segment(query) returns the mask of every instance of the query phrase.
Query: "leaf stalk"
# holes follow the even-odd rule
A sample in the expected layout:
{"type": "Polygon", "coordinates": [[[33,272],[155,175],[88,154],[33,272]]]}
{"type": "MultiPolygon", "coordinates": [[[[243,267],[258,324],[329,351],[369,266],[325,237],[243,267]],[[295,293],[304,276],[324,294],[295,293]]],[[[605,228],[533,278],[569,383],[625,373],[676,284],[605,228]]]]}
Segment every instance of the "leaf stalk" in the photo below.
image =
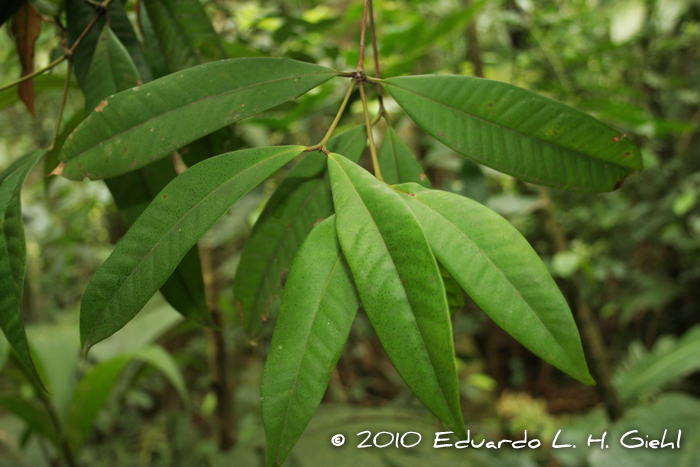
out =
{"type": "Polygon", "coordinates": [[[364,88],[364,83],[360,83],[360,91],[366,127],[369,141],[370,151],[371,156],[375,175],[380,181],[384,182],[379,165],[377,153],[373,137],[372,130],[372,124],[370,120],[367,104],[366,94],[364,88]]]}

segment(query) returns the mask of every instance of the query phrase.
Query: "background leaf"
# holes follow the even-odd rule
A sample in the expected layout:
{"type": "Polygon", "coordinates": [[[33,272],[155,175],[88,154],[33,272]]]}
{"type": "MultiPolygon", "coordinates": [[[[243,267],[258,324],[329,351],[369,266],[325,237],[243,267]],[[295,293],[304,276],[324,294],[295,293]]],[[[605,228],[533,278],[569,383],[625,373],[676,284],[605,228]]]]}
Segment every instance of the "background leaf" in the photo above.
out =
{"type": "MultiPolygon", "coordinates": [[[[149,21],[161,53],[165,60],[167,68],[172,72],[182,70],[199,64],[205,61],[212,61],[222,59],[226,56],[218,34],[214,30],[199,0],[143,0],[142,2],[147,12],[149,21]]],[[[153,44],[148,44],[149,49],[153,44]]]]}
{"type": "Polygon", "coordinates": [[[45,408],[30,400],[25,399],[17,393],[0,393],[0,406],[6,411],[13,414],[23,420],[26,424],[27,429],[34,431],[42,435],[56,447],[59,445],[56,432],[54,427],[45,408]]]}
{"type": "Polygon", "coordinates": [[[21,360],[37,381],[41,382],[31,357],[24,326],[22,302],[25,272],[26,249],[20,199],[22,186],[32,168],[47,151],[37,150],[22,158],[0,175],[0,326],[9,342],[21,360]]]}
{"type": "Polygon", "coordinates": [[[332,155],[327,158],[336,213],[337,232],[341,247],[350,267],[365,310],[385,350],[399,373],[419,399],[442,421],[461,436],[467,437],[460,410],[457,377],[450,316],[443,283],[434,257],[418,221],[396,193],[359,166],[338,155],[332,155]]]}
{"type": "Polygon", "coordinates": [[[592,117],[561,103],[509,84],[465,76],[444,75],[389,78],[382,82],[385,87],[416,124],[438,140],[465,157],[529,182],[572,191],[589,192],[611,191],[619,187],[626,176],[642,166],[641,154],[635,145],[617,131],[592,117]]]}
{"type": "MultiPolygon", "coordinates": [[[[288,271],[301,244],[317,222],[330,216],[333,212],[333,204],[327,172],[326,155],[320,152],[307,153],[292,169],[266,204],[244,247],[233,284],[234,295],[246,331],[253,336],[258,334],[261,328],[261,317],[266,319],[276,314],[282,294],[282,279],[288,271]]],[[[363,126],[358,126],[332,138],[327,145],[330,151],[346,154],[349,159],[358,162],[366,144],[366,132],[363,126]]]]}
{"type": "Polygon", "coordinates": [[[402,183],[415,182],[428,188],[432,188],[430,182],[427,178],[420,164],[410,150],[392,127],[388,127],[382,145],[378,153],[378,159],[382,176],[387,184],[392,185],[402,183]]]}
{"type": "Polygon", "coordinates": [[[425,189],[414,184],[397,187],[403,191],[402,198],[418,217],[435,256],[450,274],[464,289],[479,307],[502,328],[534,353],[558,368],[585,383],[594,383],[588,372],[579,334],[568,304],[540,258],[518,231],[506,220],[475,201],[450,193],[425,189]]]}
{"type": "Polygon", "coordinates": [[[270,347],[261,384],[261,400],[268,450],[268,466],[281,465],[287,457],[311,419],[322,399],[348,336],[359,305],[359,298],[352,279],[352,275],[343,255],[336,234],[335,217],[332,216],[315,227],[307,237],[296,256],[286,285],[280,313],[270,347]]]}
{"type": "Polygon", "coordinates": [[[282,59],[244,58],[224,60],[194,67],[118,94],[104,101],[104,105],[85,120],[64,146],[60,157],[66,164],[62,175],[70,179],[81,180],[85,177],[96,179],[120,175],[148,164],[197,139],[229,124],[297,97],[334,76],[335,72],[325,67],[282,59]]]}
{"type": "Polygon", "coordinates": [[[304,150],[303,146],[281,146],[272,148],[249,149],[221,155],[202,162],[184,172],[163,189],[130,229],[109,257],[93,276],[83,296],[81,307],[81,339],[85,353],[94,344],[114,333],[134,317],[167,279],[189,250],[240,198],[304,150]]]}
{"type": "MultiPolygon", "coordinates": [[[[12,29],[12,33],[15,37],[16,46],[22,66],[22,76],[30,74],[34,71],[34,60],[35,44],[41,31],[42,21],[41,15],[30,2],[26,2],[18,9],[13,18],[12,29]]],[[[21,82],[18,86],[18,92],[21,99],[33,117],[36,117],[34,105],[34,83],[32,78],[21,82]]]]}

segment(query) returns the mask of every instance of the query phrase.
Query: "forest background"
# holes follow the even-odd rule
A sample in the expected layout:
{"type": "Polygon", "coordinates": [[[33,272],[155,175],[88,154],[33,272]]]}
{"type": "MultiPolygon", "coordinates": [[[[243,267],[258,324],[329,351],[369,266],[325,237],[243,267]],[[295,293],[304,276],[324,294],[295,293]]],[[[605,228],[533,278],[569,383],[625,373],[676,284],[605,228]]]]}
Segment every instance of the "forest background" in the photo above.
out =
{"type": "MultiPolygon", "coordinates": [[[[357,317],[322,406],[290,457],[288,465],[403,465],[619,466],[698,465],[700,456],[700,332],[700,136],[700,3],[696,0],[554,1],[376,0],[374,10],[383,77],[407,74],[463,74],[516,84],[583,110],[625,133],[642,151],[645,169],[627,178],[621,188],[610,194],[578,194],[534,186],[464,159],[419,130],[389,97],[385,102],[394,126],[421,163],[434,187],[472,197],[507,218],[528,240],[547,265],[575,311],[590,365],[603,375],[595,387],[584,386],[534,356],[499,328],[459,289],[450,293],[463,410],[468,429],[488,439],[520,439],[524,430],[543,441],[544,448],[528,452],[503,450],[492,453],[428,449],[430,437],[414,450],[356,450],[358,431],[442,431],[395,371],[362,312],[357,317]],[[673,423],[684,428],[684,449],[676,451],[622,450],[554,450],[547,448],[559,428],[583,445],[588,434],[623,433],[628,427],[662,431],[673,423]],[[344,448],[331,447],[330,438],[338,432],[347,435],[344,448]]],[[[77,461],[79,465],[195,466],[200,465],[263,465],[265,440],[261,424],[259,386],[274,322],[266,322],[262,337],[252,344],[239,325],[232,284],[245,241],[264,205],[289,170],[285,168],[239,202],[200,242],[205,275],[224,323],[223,332],[209,331],[185,321],[158,295],[125,329],[94,348],[91,361],[79,358],[78,305],[89,280],[126,231],[104,182],[77,183],[47,175],[40,165],[30,176],[21,195],[28,253],[23,312],[32,349],[53,391],[46,397],[21,374],[0,334],[0,465],[63,466],[60,453],[42,430],[42,404],[66,405],[76,387],[106,395],[96,417],[88,423],[77,461]],[[91,367],[119,356],[129,356],[122,373],[81,385],[91,367]]],[[[217,0],[200,3],[227,57],[285,57],[347,70],[357,67],[362,2],[335,1],[244,2],[217,0]]],[[[220,151],[285,144],[314,145],[330,125],[345,89],[337,79],[313,90],[304,97],[239,122],[220,135],[220,151]]],[[[22,102],[15,88],[0,92],[0,168],[52,141],[68,66],[62,63],[34,79],[34,98],[22,102]]],[[[63,52],[53,17],[65,24],[63,3],[57,0],[32,1],[44,20],[36,45],[34,68],[40,70],[63,52]]],[[[0,30],[0,84],[19,78],[22,68],[9,21],[0,30]]],[[[84,116],[84,99],[76,79],[69,81],[63,128],[71,130],[84,116]]],[[[182,33],[183,56],[192,57],[188,67],[213,58],[209,47],[182,33]]],[[[362,105],[354,95],[339,129],[363,123],[362,105]]],[[[137,20],[137,3],[129,0],[123,6],[134,25],[137,20]]],[[[375,93],[370,93],[371,114],[380,108],[375,93]]],[[[380,140],[386,123],[375,126],[380,140]]]]}

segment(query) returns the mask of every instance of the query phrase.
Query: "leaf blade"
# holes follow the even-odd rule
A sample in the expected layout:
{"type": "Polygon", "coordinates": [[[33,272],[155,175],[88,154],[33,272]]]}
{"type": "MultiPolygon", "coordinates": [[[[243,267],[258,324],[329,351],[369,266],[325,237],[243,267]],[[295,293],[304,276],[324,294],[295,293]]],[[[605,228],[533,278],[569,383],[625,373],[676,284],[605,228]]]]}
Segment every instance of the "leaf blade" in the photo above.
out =
{"type": "MultiPolygon", "coordinates": [[[[18,9],[13,18],[12,27],[12,32],[15,37],[15,41],[22,66],[22,76],[26,76],[34,71],[34,60],[35,44],[41,32],[42,20],[41,15],[31,3],[26,2],[18,9]]],[[[34,100],[34,83],[33,78],[31,78],[18,84],[18,90],[20,98],[23,102],[32,116],[36,119],[34,100]]]]}
{"type": "Polygon", "coordinates": [[[135,316],[155,292],[159,289],[192,246],[243,196],[265,179],[304,150],[303,146],[283,146],[272,148],[258,148],[223,154],[195,165],[179,176],[163,189],[139,218],[95,274],[88,285],[81,304],[81,340],[85,352],[94,344],[114,333],[135,316]]]}
{"type": "Polygon", "coordinates": [[[335,217],[330,217],[315,227],[307,237],[295,258],[284,293],[283,303],[272,340],[261,383],[261,399],[268,450],[268,466],[281,465],[301,435],[320,403],[350,331],[351,326],[359,306],[359,300],[348,265],[343,256],[336,234],[335,217]]]}
{"type": "Polygon", "coordinates": [[[444,75],[389,78],[383,81],[387,90],[414,121],[428,133],[463,156],[526,181],[572,191],[589,192],[611,191],[619,187],[626,176],[643,166],[638,148],[617,131],[588,115],[556,101],[508,84],[472,77],[444,75]]]}
{"type": "Polygon", "coordinates": [[[402,199],[416,214],[423,227],[433,252],[443,266],[479,306],[488,315],[502,328],[526,347],[551,364],[587,384],[594,383],[588,372],[578,331],[567,303],[542,261],[522,235],[506,220],[473,200],[450,193],[423,189],[413,183],[396,187],[402,191],[402,199]]]}
{"type": "Polygon", "coordinates": [[[78,127],[61,152],[61,160],[67,163],[62,174],[69,179],[81,180],[85,177],[96,179],[120,175],[144,166],[201,137],[238,120],[270,108],[299,96],[336,75],[335,71],[319,66],[283,59],[243,58],[223,60],[202,65],[169,75],[160,79],[118,94],[106,100],[99,112],[94,112],[78,127]]]}
{"type": "Polygon", "coordinates": [[[336,212],[337,232],[341,247],[350,267],[365,310],[381,342],[400,375],[422,402],[442,421],[461,436],[467,436],[459,405],[459,392],[449,311],[442,279],[421,227],[411,211],[394,192],[363,169],[344,158],[333,154],[327,158],[336,212]]]}
{"type": "Polygon", "coordinates": [[[8,341],[30,373],[41,385],[41,380],[32,359],[27,340],[23,318],[22,303],[26,256],[26,249],[20,199],[22,186],[32,168],[45,154],[46,150],[39,150],[31,153],[19,160],[8,169],[0,175],[0,327],[8,341]]]}
{"type": "MultiPolygon", "coordinates": [[[[245,245],[233,285],[234,293],[244,326],[249,335],[257,335],[261,328],[261,317],[270,317],[276,313],[282,293],[281,280],[285,271],[288,271],[296,254],[304,239],[319,219],[325,219],[334,212],[326,166],[326,154],[314,152],[306,155],[289,173],[266,204],[245,245]]],[[[353,161],[358,162],[364,149],[366,137],[364,126],[358,126],[332,138],[328,145],[330,151],[343,151],[353,161]]]]}

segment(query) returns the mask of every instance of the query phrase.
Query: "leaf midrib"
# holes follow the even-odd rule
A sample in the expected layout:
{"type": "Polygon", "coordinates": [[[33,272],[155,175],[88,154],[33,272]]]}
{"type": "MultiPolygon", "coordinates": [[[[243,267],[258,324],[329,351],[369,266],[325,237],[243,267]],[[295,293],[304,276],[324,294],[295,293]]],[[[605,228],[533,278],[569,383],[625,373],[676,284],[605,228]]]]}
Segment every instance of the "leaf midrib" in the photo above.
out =
{"type": "Polygon", "coordinates": [[[637,169],[599,158],[589,154],[544,140],[532,135],[529,135],[488,120],[460,109],[438,101],[396,84],[384,81],[387,85],[394,86],[418,97],[463,114],[468,117],[478,120],[506,131],[524,137],[539,141],[545,144],[571,152],[580,157],[589,159],[593,159],[599,162],[612,165],[631,172],[637,169]]]}
{"type": "MultiPolygon", "coordinates": [[[[156,115],[144,121],[117,133],[110,135],[109,138],[89,146],[66,161],[66,163],[71,162],[79,158],[95,148],[107,142],[113,141],[119,136],[132,131],[149,123],[154,120],[194,105],[196,105],[213,98],[219,98],[227,94],[236,92],[281,81],[295,79],[301,77],[328,74],[332,75],[338,72],[320,72],[318,73],[312,73],[302,74],[256,83],[238,88],[228,90],[217,94],[209,95],[203,98],[156,115]]],[[[158,80],[147,83],[149,84],[157,82],[158,80]]]]}
{"type": "Polygon", "coordinates": [[[200,201],[184,214],[180,218],[171,228],[164,232],[155,243],[137,264],[115,292],[112,297],[99,314],[92,324],[91,329],[86,337],[84,346],[90,345],[90,337],[92,333],[104,314],[118,295],[121,289],[129,282],[131,278],[140,268],[143,264],[146,258],[151,255],[162,240],[167,236],[189,215],[205,201],[231,182],[250,170],[264,163],[283,156],[298,150],[303,150],[303,147],[295,147],[295,148],[278,154],[270,158],[263,159],[259,162],[248,167],[227,180],[204,197],[200,201]]]}
{"type": "Polygon", "coordinates": [[[419,199],[419,193],[414,197],[395,189],[399,193],[414,199],[422,204],[443,219],[458,232],[461,236],[465,238],[479,251],[480,255],[486,259],[499,273],[504,280],[512,289],[542,325],[564,353],[571,364],[575,365],[568,353],[562,346],[558,339],[553,335],[537,314],[529,303],[509,279],[505,276],[503,272],[484,251],[481,247],[477,244],[457,226],[450,220],[437,211],[431,206],[419,199]]]}

